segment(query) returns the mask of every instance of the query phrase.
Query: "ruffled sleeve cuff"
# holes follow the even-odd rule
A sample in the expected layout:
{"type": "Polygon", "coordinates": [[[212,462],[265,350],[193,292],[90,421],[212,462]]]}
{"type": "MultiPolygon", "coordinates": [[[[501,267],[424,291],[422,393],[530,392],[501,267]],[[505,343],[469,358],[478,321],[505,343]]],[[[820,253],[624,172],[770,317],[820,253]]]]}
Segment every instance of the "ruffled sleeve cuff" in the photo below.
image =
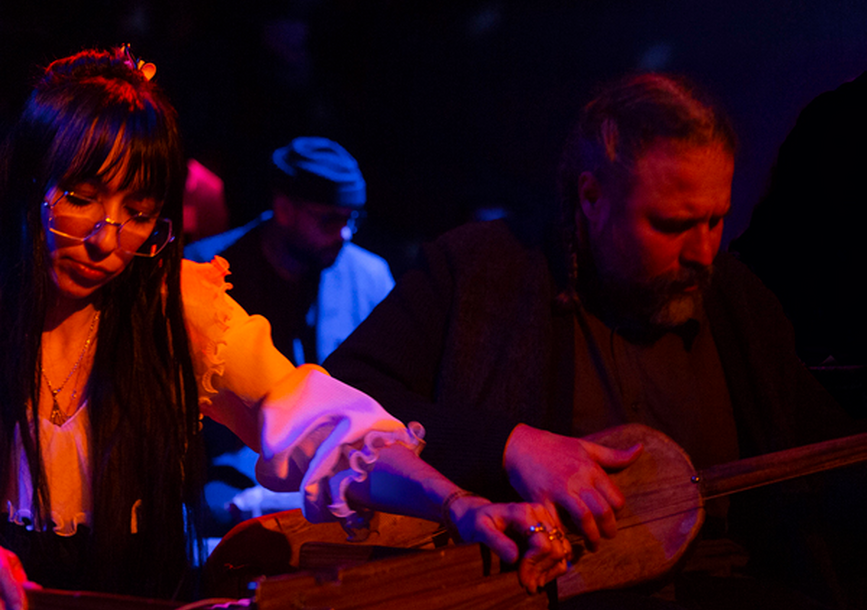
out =
{"type": "Polygon", "coordinates": [[[423,429],[418,423],[407,427],[390,415],[372,398],[331,377],[318,365],[305,365],[296,368],[272,345],[269,322],[262,316],[251,316],[225,292],[232,286],[225,280],[229,264],[219,256],[210,263],[183,262],[181,279],[185,316],[199,392],[199,400],[202,413],[229,427],[249,446],[262,454],[257,465],[257,478],[262,485],[275,491],[303,491],[303,513],[309,521],[319,522],[337,519],[353,529],[363,528],[367,516],[351,508],[346,501],[345,490],[352,481],[363,482],[383,447],[399,442],[418,453],[423,445],[423,429]]]}
{"type": "Polygon", "coordinates": [[[304,516],[312,523],[340,519],[348,529],[359,530],[364,528],[369,515],[351,508],[346,500],[346,489],[350,483],[364,481],[383,448],[398,442],[418,453],[423,445],[424,430],[418,423],[407,427],[390,415],[372,398],[322,372],[309,369],[304,376],[293,376],[275,388],[262,404],[260,411],[262,423],[262,454],[257,465],[257,477],[264,486],[275,491],[302,491],[304,516]]]}

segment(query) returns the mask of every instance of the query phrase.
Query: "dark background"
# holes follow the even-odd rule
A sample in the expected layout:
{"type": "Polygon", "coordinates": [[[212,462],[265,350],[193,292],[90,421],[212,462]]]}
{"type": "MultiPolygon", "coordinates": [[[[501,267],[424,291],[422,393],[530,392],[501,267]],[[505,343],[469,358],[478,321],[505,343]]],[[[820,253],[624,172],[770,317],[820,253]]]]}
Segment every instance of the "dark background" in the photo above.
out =
{"type": "Polygon", "coordinates": [[[268,205],[264,174],[270,151],[298,135],[325,135],[342,143],[357,157],[369,186],[368,218],[356,241],[387,257],[398,273],[408,264],[418,243],[491,209],[523,210],[553,205],[555,167],[567,129],[596,84],[630,71],[652,69],[684,73],[708,88],[731,114],[741,140],[733,194],[734,211],[726,226],[726,243],[746,227],[751,210],[766,185],[778,147],[806,102],[867,70],[867,6],[861,2],[773,0],[688,1],[434,2],[406,0],[314,0],[276,2],[188,0],[58,2],[1,0],[0,9],[0,130],[14,120],[38,66],[86,47],[132,43],[134,53],[158,65],[157,79],[178,107],[188,152],[224,178],[233,224],[240,224],[268,205]]]}

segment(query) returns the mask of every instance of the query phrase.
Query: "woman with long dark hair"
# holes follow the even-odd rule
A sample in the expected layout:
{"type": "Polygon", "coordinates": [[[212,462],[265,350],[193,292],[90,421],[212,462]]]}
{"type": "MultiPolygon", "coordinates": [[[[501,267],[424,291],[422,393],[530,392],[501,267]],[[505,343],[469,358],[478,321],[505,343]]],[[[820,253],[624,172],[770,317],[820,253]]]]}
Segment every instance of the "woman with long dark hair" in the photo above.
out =
{"type": "Polygon", "coordinates": [[[546,509],[538,505],[496,505],[462,491],[417,458],[421,431],[397,422],[368,397],[334,380],[317,366],[293,367],[271,344],[267,320],[246,314],[226,293],[226,268],[219,260],[202,266],[182,260],[180,233],[184,162],[174,110],[151,78],[155,70],[122,47],[109,52],[88,50],[50,64],[40,79],[5,147],[0,209],[0,315],[6,326],[0,337],[0,513],[0,598],[13,607],[22,603],[20,559],[29,577],[44,586],[111,591],[152,596],[177,596],[195,543],[201,481],[200,412],[225,423],[262,455],[258,478],[274,489],[303,489],[306,516],[313,520],[340,518],[347,527],[363,527],[366,514],[358,505],[439,519],[441,512],[463,539],[485,542],[510,562],[518,559],[518,547],[504,532],[531,534],[518,575],[530,590],[564,571],[569,548],[546,509]],[[370,480],[381,478],[390,482],[388,494],[370,480]],[[557,535],[533,535],[543,528],[557,535]]]}

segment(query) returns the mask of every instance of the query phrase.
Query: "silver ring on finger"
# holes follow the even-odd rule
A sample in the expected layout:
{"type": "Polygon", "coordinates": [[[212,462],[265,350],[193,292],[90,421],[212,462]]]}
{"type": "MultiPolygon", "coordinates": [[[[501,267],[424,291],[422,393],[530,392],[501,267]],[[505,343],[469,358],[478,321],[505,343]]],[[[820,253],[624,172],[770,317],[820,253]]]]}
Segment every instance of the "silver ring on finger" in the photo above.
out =
{"type": "Polygon", "coordinates": [[[562,541],[564,538],[564,534],[559,528],[555,527],[548,532],[548,538],[551,542],[555,540],[562,541]]]}
{"type": "Polygon", "coordinates": [[[534,525],[530,526],[525,533],[525,537],[528,538],[535,534],[542,533],[547,533],[548,531],[544,524],[539,522],[534,525]]]}

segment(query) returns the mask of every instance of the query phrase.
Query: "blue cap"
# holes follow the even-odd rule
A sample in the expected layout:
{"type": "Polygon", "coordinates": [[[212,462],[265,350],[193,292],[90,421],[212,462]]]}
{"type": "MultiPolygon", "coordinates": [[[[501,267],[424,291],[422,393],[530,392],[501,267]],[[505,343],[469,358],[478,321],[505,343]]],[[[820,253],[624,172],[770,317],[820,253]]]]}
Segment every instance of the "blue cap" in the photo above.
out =
{"type": "Polygon", "coordinates": [[[356,161],[342,146],[330,140],[320,137],[299,137],[291,141],[289,145],[275,150],[271,158],[276,168],[274,186],[288,195],[318,203],[327,203],[337,206],[359,208],[363,207],[366,201],[366,185],[356,161]]]}

